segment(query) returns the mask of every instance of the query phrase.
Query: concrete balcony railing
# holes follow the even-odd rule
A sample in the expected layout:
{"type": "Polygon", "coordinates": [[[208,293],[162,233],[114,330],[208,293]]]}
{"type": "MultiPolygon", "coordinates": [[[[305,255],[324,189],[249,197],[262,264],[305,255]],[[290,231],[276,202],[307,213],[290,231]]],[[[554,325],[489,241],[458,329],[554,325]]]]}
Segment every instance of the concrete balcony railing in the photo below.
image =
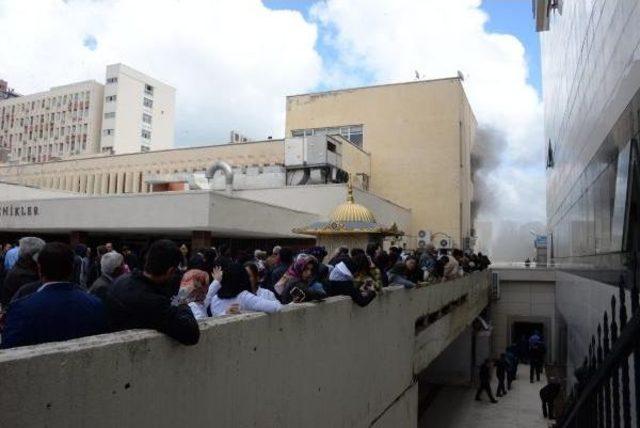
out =
{"type": "Polygon", "coordinates": [[[56,343],[0,351],[0,425],[10,427],[175,427],[179,426],[260,427],[348,427],[415,426],[417,419],[417,386],[414,379],[475,317],[488,303],[489,276],[485,271],[458,280],[413,290],[392,286],[365,308],[360,308],[344,297],[331,298],[321,303],[290,306],[278,314],[247,314],[211,319],[201,322],[201,342],[193,347],[185,347],[152,330],[134,330],[56,343]]]}

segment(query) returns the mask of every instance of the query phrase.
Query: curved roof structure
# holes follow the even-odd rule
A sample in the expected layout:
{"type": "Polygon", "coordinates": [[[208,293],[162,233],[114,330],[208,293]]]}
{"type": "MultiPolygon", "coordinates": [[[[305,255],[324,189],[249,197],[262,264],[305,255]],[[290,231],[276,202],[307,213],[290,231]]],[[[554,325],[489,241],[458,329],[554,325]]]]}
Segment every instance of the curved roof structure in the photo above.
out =
{"type": "Polygon", "coordinates": [[[394,235],[403,235],[405,232],[399,231],[395,223],[389,227],[377,223],[373,214],[368,208],[354,201],[352,186],[349,183],[348,190],[347,201],[336,207],[330,216],[328,221],[323,221],[315,222],[305,227],[292,229],[294,233],[318,236],[318,235],[363,234],[394,235]]]}

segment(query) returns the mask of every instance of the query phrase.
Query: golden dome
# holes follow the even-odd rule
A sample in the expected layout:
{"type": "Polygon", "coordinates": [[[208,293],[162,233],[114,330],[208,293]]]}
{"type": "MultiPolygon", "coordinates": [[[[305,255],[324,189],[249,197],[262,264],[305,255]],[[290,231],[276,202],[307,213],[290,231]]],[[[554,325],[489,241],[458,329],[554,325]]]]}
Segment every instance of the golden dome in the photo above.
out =
{"type": "Polygon", "coordinates": [[[373,214],[368,208],[354,202],[353,193],[351,184],[349,183],[347,201],[335,208],[330,217],[330,221],[338,223],[356,222],[377,223],[373,214]]]}

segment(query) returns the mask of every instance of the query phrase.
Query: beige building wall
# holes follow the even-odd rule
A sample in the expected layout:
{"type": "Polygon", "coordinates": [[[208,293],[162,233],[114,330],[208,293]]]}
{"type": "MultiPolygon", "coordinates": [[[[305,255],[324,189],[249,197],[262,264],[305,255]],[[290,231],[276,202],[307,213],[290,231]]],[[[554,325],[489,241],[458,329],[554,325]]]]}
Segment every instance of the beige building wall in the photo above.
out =
{"type": "Polygon", "coordinates": [[[149,192],[148,186],[144,181],[146,174],[169,174],[183,172],[202,172],[216,160],[225,160],[233,166],[256,165],[282,165],[284,161],[284,145],[282,140],[268,140],[268,141],[198,147],[109,156],[100,156],[80,158],[34,164],[0,164],[0,181],[92,194],[111,194],[149,192]]]}
{"type": "Polygon", "coordinates": [[[459,78],[443,79],[359,88],[287,97],[286,136],[291,136],[294,130],[363,124],[363,150],[370,153],[371,170],[370,191],[412,210],[413,218],[410,234],[410,245],[414,244],[419,230],[444,233],[453,237],[454,245],[461,246],[463,238],[471,234],[470,203],[472,196],[470,154],[475,133],[476,123],[459,78]]]}

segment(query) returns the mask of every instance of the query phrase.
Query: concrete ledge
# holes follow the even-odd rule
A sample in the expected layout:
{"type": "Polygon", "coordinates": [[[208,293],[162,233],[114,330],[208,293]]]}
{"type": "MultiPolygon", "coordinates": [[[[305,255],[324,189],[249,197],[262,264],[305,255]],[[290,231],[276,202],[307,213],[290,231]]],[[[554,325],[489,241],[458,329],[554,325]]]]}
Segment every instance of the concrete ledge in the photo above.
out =
{"type": "Polygon", "coordinates": [[[478,273],[460,280],[414,290],[392,287],[365,308],[360,308],[344,297],[331,298],[322,303],[291,306],[277,314],[245,314],[201,321],[201,341],[196,347],[185,347],[153,331],[135,330],[56,343],[0,351],[0,418],[3,426],[38,427],[139,427],[214,426],[245,427],[263,426],[292,427],[367,427],[374,422],[379,426],[388,418],[397,426],[415,426],[417,407],[409,414],[409,404],[382,418],[414,383],[415,321],[463,293],[471,299],[454,309],[466,313],[457,323],[469,323],[476,314],[463,308],[473,302],[486,301],[488,282],[487,273],[478,273]]]}
{"type": "Polygon", "coordinates": [[[501,281],[509,281],[513,282],[522,281],[533,282],[531,281],[546,282],[555,282],[556,270],[552,268],[525,268],[509,267],[501,268],[491,268],[491,272],[498,272],[501,281]]]}

